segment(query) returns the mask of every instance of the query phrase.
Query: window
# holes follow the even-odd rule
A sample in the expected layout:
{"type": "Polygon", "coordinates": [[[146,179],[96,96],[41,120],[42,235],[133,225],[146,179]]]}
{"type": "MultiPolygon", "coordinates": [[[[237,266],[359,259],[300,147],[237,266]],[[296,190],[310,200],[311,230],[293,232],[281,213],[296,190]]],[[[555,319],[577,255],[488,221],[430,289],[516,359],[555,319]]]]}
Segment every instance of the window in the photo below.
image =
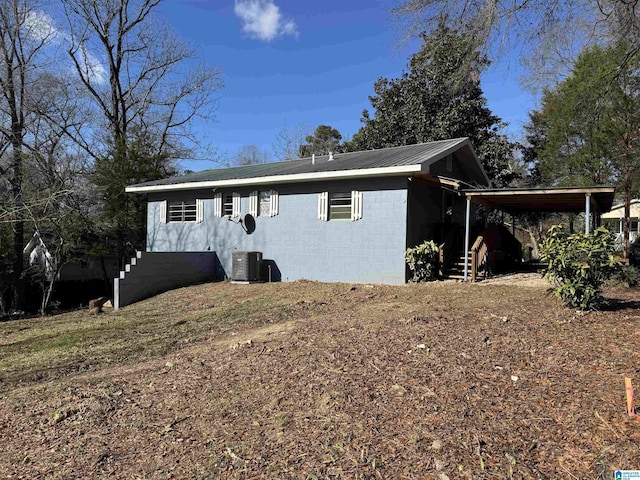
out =
{"type": "Polygon", "coordinates": [[[168,222],[196,222],[197,218],[197,204],[196,200],[188,201],[171,201],[168,205],[168,222]]]}
{"type": "Polygon", "coordinates": [[[160,223],[166,224],[168,222],[192,222],[201,223],[204,218],[204,200],[196,199],[197,200],[181,201],[164,201],[160,202],[160,223]]]}
{"type": "Polygon", "coordinates": [[[249,204],[250,206],[249,213],[254,216],[263,216],[272,217],[278,215],[279,211],[279,196],[278,192],[274,190],[268,191],[255,191],[251,192],[249,199],[250,200],[249,204]]]}
{"type": "Polygon", "coordinates": [[[319,195],[318,202],[318,218],[325,221],[332,220],[350,220],[355,221],[362,218],[362,192],[356,191],[349,192],[340,192],[332,193],[324,192],[319,195]]]}
{"type": "Polygon", "coordinates": [[[638,221],[636,220],[630,222],[630,231],[633,232],[638,232],[638,221]]]}
{"type": "Polygon", "coordinates": [[[257,211],[258,216],[271,216],[271,192],[267,191],[260,191],[258,197],[259,198],[258,213],[257,211]]]}
{"type": "Polygon", "coordinates": [[[222,215],[224,216],[226,215],[233,216],[234,211],[233,210],[233,194],[231,193],[224,193],[223,198],[222,215]]]}
{"type": "Polygon", "coordinates": [[[352,205],[351,200],[351,193],[341,192],[339,193],[329,193],[329,220],[347,220],[351,219],[351,209],[352,205]]]}
{"type": "Polygon", "coordinates": [[[219,217],[227,216],[232,217],[237,217],[241,215],[241,198],[239,193],[234,192],[232,193],[216,193],[214,197],[213,208],[213,212],[214,216],[219,217]]]}

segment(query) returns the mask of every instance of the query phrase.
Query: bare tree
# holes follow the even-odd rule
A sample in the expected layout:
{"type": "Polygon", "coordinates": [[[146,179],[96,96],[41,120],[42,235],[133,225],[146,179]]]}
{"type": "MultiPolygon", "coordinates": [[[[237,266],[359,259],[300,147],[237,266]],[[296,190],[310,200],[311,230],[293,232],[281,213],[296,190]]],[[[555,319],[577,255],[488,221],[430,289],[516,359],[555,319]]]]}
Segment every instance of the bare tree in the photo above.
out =
{"type": "Polygon", "coordinates": [[[87,177],[83,159],[68,153],[68,149],[59,136],[51,135],[47,139],[46,149],[26,158],[26,170],[29,174],[25,187],[31,200],[25,207],[26,212],[25,216],[37,235],[47,239],[47,265],[38,264],[31,266],[27,271],[40,286],[42,295],[39,310],[41,315],[45,315],[50,301],[54,286],[61,270],[73,257],[76,252],[86,247],[85,239],[92,228],[91,206],[95,203],[94,190],[87,177]]]}
{"type": "Polygon", "coordinates": [[[274,140],[272,147],[275,158],[280,161],[291,160],[295,159],[299,157],[299,149],[306,141],[306,137],[310,135],[312,132],[311,128],[302,124],[298,124],[294,127],[290,127],[285,123],[274,140]]]}
{"type": "Polygon", "coordinates": [[[7,155],[9,160],[5,166],[0,165],[0,177],[9,184],[7,189],[10,193],[5,210],[11,212],[11,223],[13,232],[12,273],[10,280],[13,286],[12,304],[14,308],[23,309],[24,297],[22,276],[25,223],[24,208],[24,159],[26,154],[35,149],[30,130],[34,115],[33,106],[37,99],[38,91],[35,87],[43,69],[43,58],[46,58],[45,49],[52,40],[54,33],[38,20],[42,14],[36,2],[31,0],[0,0],[0,110],[2,117],[0,125],[0,153],[7,155]]]}
{"type": "Polygon", "coordinates": [[[254,165],[258,164],[267,163],[269,160],[267,152],[261,149],[255,144],[250,144],[244,146],[239,149],[234,158],[232,163],[235,165],[240,166],[254,165]]]}
{"type": "MultiPolygon", "coordinates": [[[[31,87],[25,101],[28,113],[24,139],[24,149],[21,156],[22,181],[20,202],[0,202],[0,224],[15,226],[19,221],[25,228],[24,233],[30,236],[35,232],[46,237],[48,251],[45,264],[33,264],[23,272],[23,276],[41,286],[42,296],[39,311],[44,315],[60,270],[68,260],[73,250],[79,245],[81,236],[90,229],[91,217],[95,218],[95,194],[89,181],[85,156],[72,153],[72,141],[64,134],[70,123],[78,121],[73,117],[73,108],[66,108],[75,103],[69,95],[66,81],[46,71],[39,73],[36,84],[31,87]]],[[[19,258],[23,259],[23,249],[19,258]]]]}
{"type": "MultiPolygon", "coordinates": [[[[109,138],[98,138],[109,150],[119,144],[124,147],[137,133],[153,137],[154,155],[167,154],[174,159],[184,153],[186,147],[197,145],[197,139],[189,129],[191,120],[197,117],[211,117],[215,103],[215,94],[222,85],[220,72],[217,68],[196,63],[195,51],[185,42],[179,39],[170,27],[162,22],[154,12],[162,0],[63,0],[70,33],[71,44],[68,51],[80,80],[109,133],[109,138]]],[[[100,128],[81,131],[80,143],[87,152],[96,157],[107,153],[93,148],[96,135],[100,136],[100,128]]]]}

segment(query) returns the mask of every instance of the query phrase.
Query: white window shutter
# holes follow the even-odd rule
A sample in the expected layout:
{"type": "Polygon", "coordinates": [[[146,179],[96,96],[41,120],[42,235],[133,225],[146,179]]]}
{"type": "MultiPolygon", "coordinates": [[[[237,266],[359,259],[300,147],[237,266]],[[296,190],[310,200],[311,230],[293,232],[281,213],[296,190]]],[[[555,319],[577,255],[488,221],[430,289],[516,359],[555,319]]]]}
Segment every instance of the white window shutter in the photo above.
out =
{"type": "Polygon", "coordinates": [[[204,220],[204,201],[201,199],[196,199],[196,223],[202,223],[204,220]]]}
{"type": "Polygon", "coordinates": [[[270,194],[270,215],[271,217],[275,216],[279,214],[279,195],[277,191],[271,189],[270,194]]]}
{"type": "Polygon", "coordinates": [[[165,224],[167,223],[167,201],[165,200],[160,202],[160,223],[165,224]]]}
{"type": "Polygon", "coordinates": [[[249,212],[252,216],[256,217],[258,214],[258,191],[253,191],[252,193],[251,191],[249,198],[250,202],[249,212]]]}
{"type": "Polygon", "coordinates": [[[351,215],[352,221],[356,221],[362,218],[362,192],[356,191],[351,191],[351,215]]]}
{"type": "Polygon", "coordinates": [[[222,217],[222,193],[216,193],[214,196],[214,216],[217,217],[222,217]]]}
{"type": "Polygon", "coordinates": [[[318,197],[318,217],[320,220],[327,221],[328,219],[328,192],[321,192],[318,197]]]}
{"type": "Polygon", "coordinates": [[[235,192],[233,192],[232,217],[236,217],[240,216],[241,212],[241,197],[239,193],[235,192]]]}

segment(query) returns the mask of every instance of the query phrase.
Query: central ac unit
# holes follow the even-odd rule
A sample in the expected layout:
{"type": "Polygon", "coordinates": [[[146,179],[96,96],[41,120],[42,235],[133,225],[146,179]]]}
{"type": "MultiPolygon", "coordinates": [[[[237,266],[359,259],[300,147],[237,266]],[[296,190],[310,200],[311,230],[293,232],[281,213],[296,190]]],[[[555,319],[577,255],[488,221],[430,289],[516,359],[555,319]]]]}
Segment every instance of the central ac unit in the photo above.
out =
{"type": "Polygon", "coordinates": [[[237,281],[260,281],[260,270],[262,259],[262,252],[242,251],[237,251],[232,253],[232,280],[237,281]]]}

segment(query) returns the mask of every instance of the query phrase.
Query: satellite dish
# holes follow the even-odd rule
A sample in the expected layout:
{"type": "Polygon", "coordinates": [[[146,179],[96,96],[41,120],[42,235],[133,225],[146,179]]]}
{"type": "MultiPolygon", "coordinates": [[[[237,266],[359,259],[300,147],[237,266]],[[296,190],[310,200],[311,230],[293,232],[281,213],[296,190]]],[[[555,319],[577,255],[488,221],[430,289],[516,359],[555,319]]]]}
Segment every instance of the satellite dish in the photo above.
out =
{"type": "Polygon", "coordinates": [[[244,228],[247,234],[251,234],[255,231],[256,225],[255,218],[250,214],[245,214],[243,222],[244,228]]]}

